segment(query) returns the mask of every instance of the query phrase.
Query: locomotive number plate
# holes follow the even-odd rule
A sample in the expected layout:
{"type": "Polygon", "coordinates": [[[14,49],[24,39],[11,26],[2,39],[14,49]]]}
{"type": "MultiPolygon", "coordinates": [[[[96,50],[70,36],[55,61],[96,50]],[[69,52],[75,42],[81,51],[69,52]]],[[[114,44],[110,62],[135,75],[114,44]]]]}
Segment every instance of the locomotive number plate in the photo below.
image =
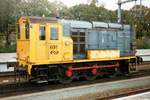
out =
{"type": "Polygon", "coordinates": [[[50,45],[50,55],[55,55],[59,54],[58,47],[57,45],[50,45]]]}

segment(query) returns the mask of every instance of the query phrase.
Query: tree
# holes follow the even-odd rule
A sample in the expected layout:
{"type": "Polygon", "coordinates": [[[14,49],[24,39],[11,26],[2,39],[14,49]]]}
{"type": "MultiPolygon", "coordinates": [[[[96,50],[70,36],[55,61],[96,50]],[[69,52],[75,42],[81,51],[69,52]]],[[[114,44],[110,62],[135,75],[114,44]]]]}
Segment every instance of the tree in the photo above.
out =
{"type": "Polygon", "coordinates": [[[1,0],[0,3],[0,31],[1,35],[5,36],[6,42],[6,46],[9,46],[10,44],[9,37],[10,33],[9,35],[9,30],[8,29],[9,25],[14,23],[16,17],[15,13],[16,9],[16,4],[20,2],[19,0],[1,0]]]}
{"type": "Polygon", "coordinates": [[[96,6],[96,5],[91,3],[90,5],[86,4],[83,4],[77,5],[65,10],[65,11],[62,12],[64,13],[63,16],[64,14],[66,18],[79,20],[94,21],[105,21],[107,22],[114,21],[114,17],[116,17],[115,14],[115,12],[111,11],[110,11],[106,9],[102,6],[96,6]]]}

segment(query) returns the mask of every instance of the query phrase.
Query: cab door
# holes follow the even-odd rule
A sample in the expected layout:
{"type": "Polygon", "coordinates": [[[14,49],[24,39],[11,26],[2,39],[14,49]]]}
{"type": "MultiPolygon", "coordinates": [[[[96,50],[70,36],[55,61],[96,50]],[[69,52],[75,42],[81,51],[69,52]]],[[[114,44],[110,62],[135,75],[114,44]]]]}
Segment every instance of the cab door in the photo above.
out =
{"type": "Polygon", "coordinates": [[[48,50],[49,60],[52,61],[61,61],[62,59],[61,48],[62,50],[62,44],[61,40],[62,42],[61,36],[62,38],[62,30],[61,25],[60,25],[56,23],[51,23],[49,26],[49,37],[48,46],[48,50]]]}
{"type": "MultiPolygon", "coordinates": [[[[47,38],[46,34],[47,30],[47,25],[45,24],[41,24],[37,26],[39,26],[39,29],[37,30],[38,36],[37,34],[38,38],[37,36],[38,40],[37,38],[38,41],[38,44],[36,50],[37,48],[37,59],[42,61],[43,59],[43,61],[48,59],[48,57],[46,53],[46,36],[47,38]]],[[[36,43],[35,42],[35,44],[36,44],[36,43]]]]}

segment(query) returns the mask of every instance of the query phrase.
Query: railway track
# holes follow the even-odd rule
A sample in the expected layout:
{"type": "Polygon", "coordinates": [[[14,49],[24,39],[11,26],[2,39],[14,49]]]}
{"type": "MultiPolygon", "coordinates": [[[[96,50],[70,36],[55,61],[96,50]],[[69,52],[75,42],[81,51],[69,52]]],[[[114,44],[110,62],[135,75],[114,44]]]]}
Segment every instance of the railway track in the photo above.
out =
{"type": "Polygon", "coordinates": [[[88,85],[99,83],[102,83],[115,81],[119,80],[130,79],[140,77],[149,76],[150,74],[150,70],[144,70],[142,71],[141,71],[137,73],[133,73],[129,75],[124,76],[120,76],[108,78],[104,78],[98,79],[94,81],[85,81],[84,79],[80,79],[80,81],[75,81],[70,84],[60,84],[56,82],[50,83],[39,83],[41,84],[33,83],[23,82],[19,84],[8,84],[0,85],[0,98],[10,96],[14,96],[18,95],[27,94],[38,92],[45,91],[54,90],[66,88],[79,86],[88,85]]]}
{"type": "Polygon", "coordinates": [[[146,61],[148,62],[144,62],[137,66],[149,66],[150,65],[150,61],[146,61]]]}
{"type": "Polygon", "coordinates": [[[143,87],[139,87],[131,88],[123,89],[119,90],[111,91],[111,93],[105,93],[105,96],[101,97],[98,97],[97,100],[110,100],[124,97],[137,94],[146,92],[150,91],[150,87],[149,86],[145,86],[143,87]]]}

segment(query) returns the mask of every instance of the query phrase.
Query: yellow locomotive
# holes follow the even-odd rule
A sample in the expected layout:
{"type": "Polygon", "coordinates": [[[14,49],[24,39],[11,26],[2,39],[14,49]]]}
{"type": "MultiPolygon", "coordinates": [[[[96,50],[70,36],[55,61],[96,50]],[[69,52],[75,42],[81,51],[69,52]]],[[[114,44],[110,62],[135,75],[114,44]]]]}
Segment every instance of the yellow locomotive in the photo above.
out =
{"type": "Polygon", "coordinates": [[[18,24],[17,48],[17,52],[18,68],[26,72],[27,75],[33,80],[48,80],[46,81],[58,80],[62,83],[66,83],[71,82],[74,78],[79,79],[80,77],[84,77],[88,80],[92,80],[99,76],[106,74],[114,74],[117,72],[128,73],[136,70],[137,58],[135,55],[135,42],[134,44],[135,35],[130,26],[128,25],[123,25],[114,23],[94,22],[81,21],[71,20],[67,20],[48,17],[42,17],[24,16],[19,19],[17,24],[18,24]]]}

